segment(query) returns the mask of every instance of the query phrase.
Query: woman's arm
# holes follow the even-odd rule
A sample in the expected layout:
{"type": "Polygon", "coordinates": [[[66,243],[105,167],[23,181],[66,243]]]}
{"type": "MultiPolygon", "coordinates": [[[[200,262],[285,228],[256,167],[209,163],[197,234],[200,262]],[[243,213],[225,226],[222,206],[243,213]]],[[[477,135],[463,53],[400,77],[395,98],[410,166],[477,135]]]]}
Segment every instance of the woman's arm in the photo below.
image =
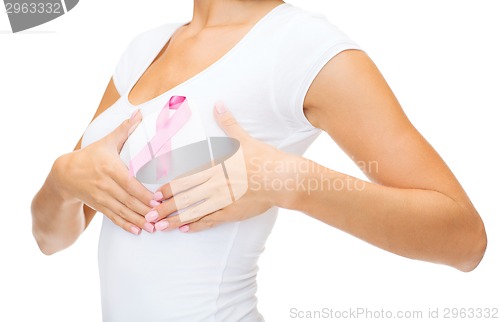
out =
{"type": "Polygon", "coordinates": [[[338,228],[381,248],[406,257],[450,265],[462,271],[470,271],[478,265],[486,248],[486,233],[481,219],[457,180],[438,154],[410,123],[389,87],[369,57],[361,51],[348,50],[339,54],[323,68],[310,87],[304,105],[305,114],[312,124],[326,131],[361,168],[374,184],[339,173],[298,156],[287,154],[252,138],[240,127],[229,112],[214,112],[214,117],[228,135],[239,140],[245,157],[249,186],[247,193],[240,199],[212,213],[203,207],[217,201],[217,190],[209,174],[203,185],[188,184],[197,180],[184,179],[172,182],[160,188],[162,204],[152,209],[159,214],[154,221],[158,230],[171,230],[179,227],[183,232],[196,232],[225,222],[243,220],[257,215],[273,206],[299,210],[334,227],[338,228]],[[180,222],[178,216],[165,217],[177,210],[176,201],[190,200],[193,204],[201,200],[206,202],[192,208],[200,217],[190,222],[180,222]],[[278,182],[282,189],[274,190],[271,182],[278,182]],[[172,197],[172,184],[176,184],[178,193],[172,197]]]}
{"type": "MultiPolygon", "coordinates": [[[[128,206],[138,212],[147,210],[152,196],[145,188],[128,179],[126,169],[119,174],[115,173],[102,174],[101,178],[97,177],[99,171],[116,163],[116,159],[111,158],[109,153],[118,155],[117,145],[128,136],[128,132],[134,125],[132,121],[126,121],[109,136],[95,144],[89,145],[89,149],[80,150],[81,142],[80,138],[73,152],[59,157],[54,163],[43,185],[34,198],[31,206],[34,237],[41,251],[48,256],[73,244],[90,222],[96,213],[96,209],[101,210],[109,216],[118,224],[132,233],[138,233],[145,223],[144,218],[138,215],[133,215],[130,210],[126,210],[115,201],[113,205],[110,197],[106,200],[106,192],[111,195],[116,195],[123,200],[128,200],[128,206]],[[123,187],[127,185],[130,195],[125,193],[120,187],[103,184],[100,188],[97,183],[103,183],[106,175],[110,177],[114,176],[114,181],[123,187]],[[113,147],[110,137],[112,136],[117,144],[113,147]],[[130,196],[135,194],[142,202],[130,196]],[[92,204],[92,208],[86,204],[92,204]]],[[[111,79],[108,85],[93,119],[114,103],[120,97],[111,79]]]]}
{"type": "Polygon", "coordinates": [[[327,169],[322,173],[315,171],[303,175],[309,180],[326,180],[337,183],[337,187],[344,185],[343,189],[309,191],[299,191],[295,198],[290,199],[290,208],[300,210],[320,220],[391,252],[412,258],[447,264],[464,271],[470,271],[478,265],[486,248],[486,233],[480,217],[464,191],[450,170],[432,147],[419,133],[408,120],[391,90],[376,67],[366,54],[360,51],[349,50],[341,53],[328,63],[314,81],[306,97],[304,109],[306,116],[313,125],[326,131],[338,144],[361,168],[374,183],[368,183],[327,169]]]}

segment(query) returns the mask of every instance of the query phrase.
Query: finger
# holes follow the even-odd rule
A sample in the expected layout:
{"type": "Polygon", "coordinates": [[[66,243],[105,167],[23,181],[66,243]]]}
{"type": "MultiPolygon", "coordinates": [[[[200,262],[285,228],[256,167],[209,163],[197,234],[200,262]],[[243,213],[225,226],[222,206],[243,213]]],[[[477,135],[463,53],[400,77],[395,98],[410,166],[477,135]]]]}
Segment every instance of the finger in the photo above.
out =
{"type": "Polygon", "coordinates": [[[225,132],[228,136],[239,140],[243,140],[249,137],[248,133],[240,126],[233,116],[227,109],[226,105],[221,101],[215,102],[214,116],[218,124],[225,132]]]}
{"type": "Polygon", "coordinates": [[[222,208],[232,202],[231,194],[221,165],[212,168],[216,170],[209,180],[188,190],[176,194],[171,198],[165,201],[150,213],[146,215],[146,220],[151,222],[165,218],[174,212],[191,206],[195,204],[200,203],[205,200],[199,207],[195,207],[197,211],[191,210],[182,211],[179,215],[180,221],[185,222],[214,211],[213,207],[217,207],[222,208]],[[206,211],[203,207],[210,207],[206,211]],[[211,202],[206,202],[208,200],[211,202]]]}
{"type": "MultiPolygon", "coordinates": [[[[155,230],[162,231],[170,231],[180,227],[186,224],[187,223],[194,222],[196,219],[191,220],[186,222],[187,221],[181,221],[180,215],[176,214],[168,217],[155,223],[155,230]]],[[[190,207],[193,208],[200,206],[198,205],[194,205],[196,206],[190,207]]],[[[190,210],[193,211],[200,211],[198,210],[190,210]]],[[[203,203],[207,202],[206,199],[203,203]]],[[[210,208],[206,206],[205,204],[205,207],[210,208]]],[[[201,205],[202,203],[199,204],[201,205]]]]}
{"type": "Polygon", "coordinates": [[[146,213],[145,219],[150,222],[155,222],[163,219],[184,208],[201,201],[209,197],[211,193],[210,188],[205,186],[207,185],[203,184],[190,190],[185,191],[170,198],[166,200],[159,205],[155,207],[147,214],[146,213]]]}
{"type": "Polygon", "coordinates": [[[210,198],[198,204],[188,208],[180,212],[178,217],[180,222],[184,224],[197,220],[202,217],[221,209],[230,204],[232,201],[231,199],[225,200],[218,198],[210,198]]]}
{"type": "Polygon", "coordinates": [[[170,231],[175,229],[183,225],[185,223],[180,222],[178,215],[174,215],[174,216],[169,217],[159,221],[154,224],[155,228],[155,230],[160,231],[170,231]]]}
{"type": "MultiPolygon", "coordinates": [[[[206,184],[199,186],[201,188],[207,189],[205,193],[209,194],[202,203],[188,208],[179,213],[179,218],[182,223],[194,220],[227,206],[233,202],[227,181],[225,177],[222,168],[221,173],[211,178],[206,184]]],[[[178,196],[173,196],[177,203],[178,196]]],[[[184,207],[178,209],[184,209],[184,207]]]]}
{"type": "Polygon", "coordinates": [[[162,231],[169,231],[186,225],[196,221],[203,217],[227,206],[227,200],[223,201],[217,198],[211,198],[197,204],[193,206],[183,210],[177,215],[166,218],[160,221],[155,224],[155,229],[162,231]]]}
{"type": "Polygon", "coordinates": [[[98,210],[102,213],[107,217],[116,225],[120,227],[126,231],[135,235],[139,235],[142,231],[138,226],[131,223],[125,220],[120,216],[115,213],[108,208],[106,207],[102,207],[98,210]]]}
{"type": "MultiPolygon", "coordinates": [[[[250,199],[241,199],[221,209],[215,211],[197,220],[180,226],[179,228],[181,232],[195,232],[205,230],[214,227],[223,223],[241,221],[245,219],[245,215],[249,208],[253,206],[254,201],[250,199]]],[[[257,212],[263,212],[268,209],[264,207],[257,212]]]]}
{"type": "Polygon", "coordinates": [[[209,229],[219,225],[223,223],[230,222],[230,221],[227,215],[227,211],[225,208],[216,211],[201,218],[196,221],[180,226],[179,229],[182,232],[191,232],[189,233],[197,232],[209,229]]]}
{"type": "Polygon", "coordinates": [[[113,199],[110,200],[109,206],[105,206],[108,208],[114,213],[116,214],[126,221],[135,225],[153,234],[154,230],[154,225],[150,223],[145,220],[144,216],[141,215],[131,210],[127,207],[118,201],[113,199]]]}
{"type": "Polygon", "coordinates": [[[147,213],[151,205],[151,201],[153,200],[153,193],[150,191],[134,177],[129,175],[128,170],[126,166],[122,161],[117,161],[114,166],[111,174],[111,178],[124,190],[131,196],[141,202],[143,206],[139,205],[133,200],[133,209],[141,213],[147,213]],[[147,209],[143,208],[146,207],[147,209]]]}
{"type": "Polygon", "coordinates": [[[113,131],[108,135],[106,137],[108,143],[114,148],[116,148],[117,153],[120,153],[123,146],[129,135],[135,130],[142,120],[142,115],[140,110],[136,110],[131,116],[131,117],[123,122],[113,131]]]}
{"type": "Polygon", "coordinates": [[[177,209],[175,203],[172,198],[170,198],[158,205],[153,207],[144,217],[146,221],[151,223],[155,223],[162,219],[167,217],[168,216],[177,212],[177,209]]]}
{"type": "Polygon", "coordinates": [[[151,207],[146,205],[128,192],[117,183],[113,180],[109,189],[108,193],[125,206],[134,212],[142,216],[144,216],[149,212],[151,207]]]}
{"type": "Polygon", "coordinates": [[[175,194],[188,190],[205,182],[209,180],[218,169],[215,167],[211,167],[207,169],[194,174],[175,179],[159,188],[153,196],[154,200],[159,201],[165,200],[171,198],[175,194]]]}

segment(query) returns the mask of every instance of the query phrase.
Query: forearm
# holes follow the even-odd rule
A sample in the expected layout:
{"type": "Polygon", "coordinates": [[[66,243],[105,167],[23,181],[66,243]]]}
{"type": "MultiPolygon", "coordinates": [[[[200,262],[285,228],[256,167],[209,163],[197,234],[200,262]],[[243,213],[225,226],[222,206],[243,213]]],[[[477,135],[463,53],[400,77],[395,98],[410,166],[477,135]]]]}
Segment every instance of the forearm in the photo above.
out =
{"type": "Polygon", "coordinates": [[[295,192],[289,191],[285,207],[301,211],[321,221],[355,236],[383,249],[410,258],[446,264],[465,271],[472,270],[480,261],[484,252],[486,240],[483,223],[473,207],[461,204],[444,194],[429,190],[393,188],[371,183],[336,172],[304,159],[295,159],[295,162],[307,162],[308,166],[295,173],[296,187],[295,192]]]}
{"type": "Polygon", "coordinates": [[[34,198],[31,207],[33,228],[33,234],[40,249],[44,254],[49,255],[61,250],[73,244],[85,228],[85,216],[83,203],[77,199],[68,196],[63,194],[55,179],[52,170],[43,185],[34,198]]]}

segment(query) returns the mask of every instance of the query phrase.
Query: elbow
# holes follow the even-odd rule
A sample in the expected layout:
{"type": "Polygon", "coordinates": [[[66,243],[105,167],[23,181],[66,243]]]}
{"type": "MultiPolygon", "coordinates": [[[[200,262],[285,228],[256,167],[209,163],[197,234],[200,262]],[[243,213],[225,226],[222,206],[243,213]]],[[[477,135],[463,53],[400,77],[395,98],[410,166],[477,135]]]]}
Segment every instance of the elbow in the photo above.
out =
{"type": "Polygon", "coordinates": [[[32,234],[40,251],[45,255],[49,256],[61,251],[67,248],[73,244],[78,236],[78,234],[65,234],[57,233],[52,230],[40,226],[34,222],[32,229],[32,234]]]}
{"type": "Polygon", "coordinates": [[[33,229],[32,233],[35,240],[40,251],[45,255],[49,256],[54,254],[61,250],[62,249],[56,249],[55,247],[51,247],[46,241],[46,238],[45,238],[38,232],[34,229],[33,229]]]}
{"type": "Polygon", "coordinates": [[[39,248],[42,254],[45,254],[43,255],[49,256],[54,254],[58,251],[55,250],[52,250],[48,248],[40,247],[39,245],[39,248]]]}
{"type": "Polygon", "coordinates": [[[55,253],[55,251],[46,246],[46,244],[42,242],[41,238],[37,237],[36,233],[34,232],[33,231],[33,235],[34,237],[36,242],[39,249],[43,254],[48,256],[51,255],[55,253]]]}
{"type": "Polygon", "coordinates": [[[35,198],[31,205],[32,211],[32,234],[40,251],[45,255],[51,255],[57,252],[58,251],[49,246],[49,242],[47,242],[51,239],[47,237],[47,233],[42,230],[35,214],[36,213],[34,208],[35,198]]]}
{"type": "Polygon", "coordinates": [[[35,225],[34,225],[32,229],[32,233],[35,240],[40,251],[45,255],[49,256],[61,251],[67,248],[73,244],[76,240],[76,236],[70,236],[57,234],[53,232],[41,229],[35,225]]]}
{"type": "Polygon", "coordinates": [[[45,220],[43,220],[43,216],[40,216],[40,213],[37,208],[38,202],[40,198],[38,194],[33,198],[31,205],[32,225],[32,234],[34,238],[39,249],[43,254],[48,256],[56,253],[64,248],[55,239],[55,237],[45,220]]]}
{"type": "Polygon", "coordinates": [[[487,247],[487,240],[485,234],[484,237],[477,241],[475,245],[473,245],[474,249],[472,253],[463,260],[460,264],[455,267],[462,272],[470,272],[474,270],[479,265],[483,258],[487,247]]]}
{"type": "Polygon", "coordinates": [[[481,218],[477,215],[477,219],[473,225],[474,228],[470,230],[470,237],[463,239],[467,241],[467,245],[463,246],[461,256],[459,256],[460,260],[453,266],[457,269],[463,272],[471,272],[479,265],[483,258],[487,248],[487,236],[485,228],[481,218]]]}

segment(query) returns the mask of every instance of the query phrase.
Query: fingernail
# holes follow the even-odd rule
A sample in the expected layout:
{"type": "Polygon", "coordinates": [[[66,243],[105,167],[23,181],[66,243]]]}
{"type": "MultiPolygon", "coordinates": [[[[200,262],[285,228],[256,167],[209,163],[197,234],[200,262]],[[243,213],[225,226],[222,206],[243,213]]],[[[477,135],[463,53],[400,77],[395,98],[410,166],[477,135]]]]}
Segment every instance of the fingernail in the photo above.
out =
{"type": "Polygon", "coordinates": [[[158,191],[154,193],[153,198],[154,200],[159,201],[163,200],[163,195],[161,191],[158,191]]]}
{"type": "Polygon", "coordinates": [[[189,225],[186,225],[179,227],[179,229],[181,232],[185,232],[184,233],[189,231],[189,225]]]}
{"type": "Polygon", "coordinates": [[[144,229],[150,233],[153,233],[155,230],[155,226],[152,224],[148,222],[144,224],[144,229]]]}
{"type": "Polygon", "coordinates": [[[160,205],[160,202],[159,202],[155,200],[151,200],[150,202],[150,206],[153,207],[160,205]]]}
{"type": "Polygon", "coordinates": [[[130,120],[135,120],[133,119],[137,116],[140,109],[137,109],[137,111],[136,109],[130,117],[130,120]]]}
{"type": "Polygon", "coordinates": [[[146,214],[145,218],[148,222],[152,222],[156,220],[156,218],[157,220],[159,215],[158,212],[155,210],[151,210],[150,212],[146,214]]]}
{"type": "Polygon", "coordinates": [[[133,125],[129,130],[128,133],[129,137],[133,131],[137,128],[140,123],[140,109],[137,109],[131,116],[129,120],[133,125]]]}
{"type": "Polygon", "coordinates": [[[155,228],[158,230],[163,230],[167,228],[168,228],[169,224],[169,222],[167,221],[161,221],[155,224],[155,228]]]}
{"type": "Polygon", "coordinates": [[[225,104],[221,101],[217,101],[215,104],[216,111],[220,114],[222,114],[226,112],[227,110],[225,104]]]}
{"type": "Polygon", "coordinates": [[[137,227],[136,226],[132,226],[130,229],[130,232],[136,235],[139,235],[141,230],[137,227]]]}

